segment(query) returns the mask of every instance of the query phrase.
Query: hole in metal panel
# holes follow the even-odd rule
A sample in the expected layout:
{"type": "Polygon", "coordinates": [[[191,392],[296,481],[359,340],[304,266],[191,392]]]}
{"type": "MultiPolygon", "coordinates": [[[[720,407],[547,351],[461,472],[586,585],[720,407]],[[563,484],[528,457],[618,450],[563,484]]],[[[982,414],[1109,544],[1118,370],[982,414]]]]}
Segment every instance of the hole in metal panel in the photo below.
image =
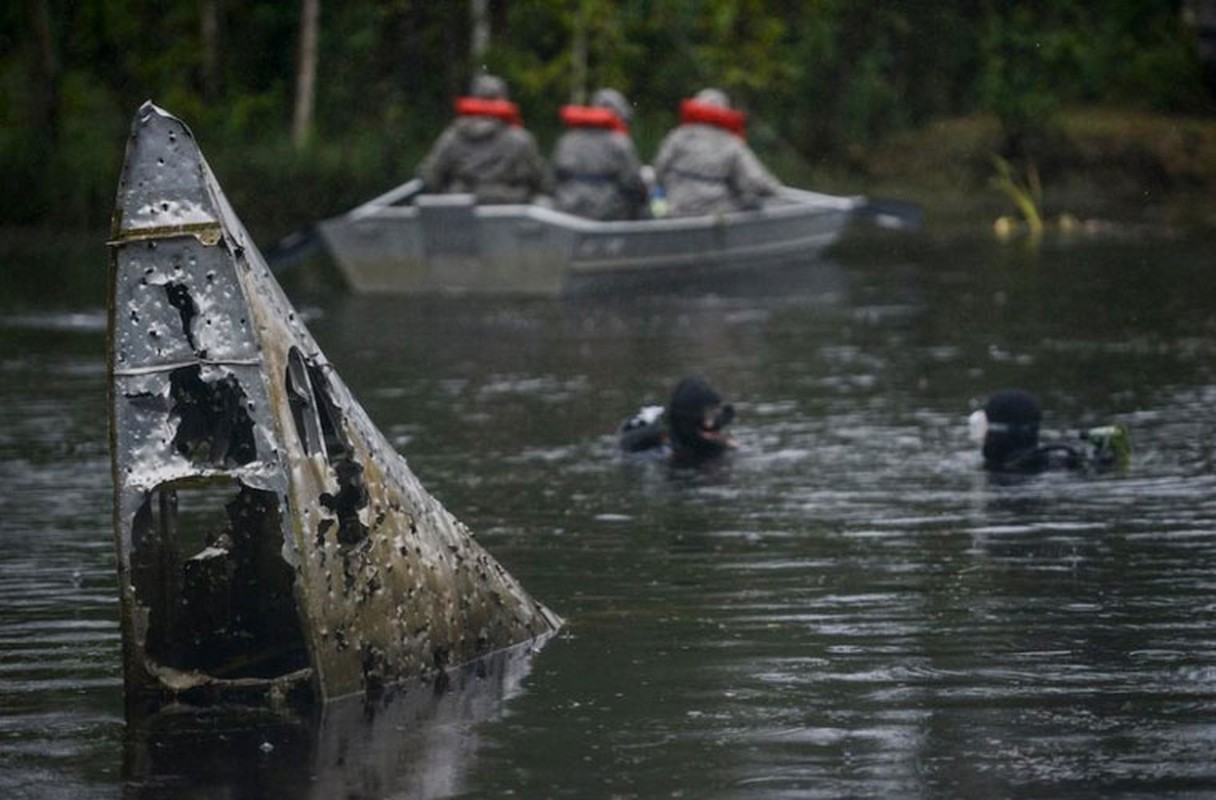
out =
{"type": "MultiPolygon", "coordinates": [[[[368,528],[359,517],[359,511],[368,505],[368,493],[363,480],[363,467],[354,458],[354,451],[344,431],[342,410],[334,398],[332,387],[321,366],[309,362],[296,347],[289,350],[286,380],[287,392],[297,433],[304,448],[309,454],[323,454],[334,473],[338,484],[337,492],[320,494],[320,504],[338,518],[337,539],[343,545],[357,544],[368,537],[368,528]]],[[[318,539],[323,541],[326,530],[318,526],[318,539]]]]}
{"type": "Polygon", "coordinates": [[[230,479],[202,483],[185,481],[163,484],[150,492],[135,516],[132,532],[131,569],[137,602],[146,615],[145,652],[156,663],[179,670],[196,670],[218,678],[274,678],[309,666],[307,652],[293,597],[293,572],[281,555],[282,536],[279,497],[274,493],[250,488],[230,479]]]}
{"type": "Polygon", "coordinates": [[[174,369],[170,374],[171,413],[179,420],[172,444],[177,452],[196,463],[218,466],[239,466],[254,461],[257,456],[253,433],[253,423],[248,412],[248,398],[235,377],[231,374],[209,381],[202,378],[201,367],[197,364],[174,369]]]}

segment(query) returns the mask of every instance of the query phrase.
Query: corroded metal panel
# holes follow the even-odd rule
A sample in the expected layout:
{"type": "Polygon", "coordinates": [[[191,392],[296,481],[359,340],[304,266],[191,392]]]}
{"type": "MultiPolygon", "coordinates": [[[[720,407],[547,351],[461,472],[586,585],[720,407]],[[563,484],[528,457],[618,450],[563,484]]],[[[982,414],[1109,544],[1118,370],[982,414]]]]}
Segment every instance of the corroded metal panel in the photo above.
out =
{"type": "Polygon", "coordinates": [[[133,703],[178,699],[273,702],[308,694],[326,700],[414,678],[432,679],[447,668],[554,631],[561,621],[518,584],[425,489],[367,416],[310,335],[236,217],[186,125],[148,102],[135,115],[113,220],[110,320],[111,431],[126,684],[133,703]]]}

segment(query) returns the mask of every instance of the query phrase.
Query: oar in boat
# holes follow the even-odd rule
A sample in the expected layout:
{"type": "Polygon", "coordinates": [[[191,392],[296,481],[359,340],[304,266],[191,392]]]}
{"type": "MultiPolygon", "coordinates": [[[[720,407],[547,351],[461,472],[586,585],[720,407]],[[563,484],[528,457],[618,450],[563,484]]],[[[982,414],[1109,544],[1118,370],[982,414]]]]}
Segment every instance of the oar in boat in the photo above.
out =
{"type": "MultiPolygon", "coordinates": [[[[316,226],[310,224],[283,237],[265,250],[264,257],[271,269],[278,274],[305,261],[314,256],[321,246],[321,239],[316,226]]],[[[369,215],[385,207],[411,200],[424,190],[424,182],[418,178],[414,178],[382,194],[348,212],[349,217],[356,219],[369,215]]]]}
{"type": "Polygon", "coordinates": [[[853,210],[856,216],[869,221],[878,227],[895,230],[918,231],[922,229],[924,224],[924,212],[922,207],[914,203],[898,200],[861,197],[861,203],[853,210]]]}
{"type": "Polygon", "coordinates": [[[779,192],[780,196],[794,202],[814,204],[840,208],[850,211],[854,217],[866,220],[881,228],[909,231],[919,231],[924,225],[924,211],[918,204],[897,200],[868,198],[864,196],[838,196],[785,186],[779,192]]]}

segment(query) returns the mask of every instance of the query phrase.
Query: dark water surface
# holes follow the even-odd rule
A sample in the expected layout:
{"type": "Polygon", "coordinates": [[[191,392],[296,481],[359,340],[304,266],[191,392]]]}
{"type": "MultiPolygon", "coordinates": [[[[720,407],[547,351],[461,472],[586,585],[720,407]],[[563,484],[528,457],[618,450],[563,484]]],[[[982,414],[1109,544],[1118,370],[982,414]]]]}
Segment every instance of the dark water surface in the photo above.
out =
{"type": "Polygon", "coordinates": [[[826,280],[779,282],[746,295],[649,298],[629,302],[331,298],[303,301],[314,335],[357,396],[425,483],[536,596],[568,619],[568,627],[543,647],[456,676],[448,693],[409,692],[368,721],[361,707],[335,706],[319,721],[180,712],[130,732],[124,722],[112,546],[104,375],[104,312],[8,314],[0,323],[0,790],[5,797],[600,797],[604,798],[1141,797],[1216,796],[1216,280],[1208,244],[1163,242],[1047,243],[1036,257],[1015,246],[930,246],[841,254],[826,280]],[[966,416],[988,391],[1014,384],[1039,393],[1051,432],[1115,420],[1130,427],[1136,451],[1126,474],[1098,476],[1054,474],[1003,484],[987,481],[966,435],[966,416]],[[643,402],[659,402],[685,373],[703,373],[737,405],[740,451],[718,468],[694,474],[616,458],[610,430],[643,402]]]}

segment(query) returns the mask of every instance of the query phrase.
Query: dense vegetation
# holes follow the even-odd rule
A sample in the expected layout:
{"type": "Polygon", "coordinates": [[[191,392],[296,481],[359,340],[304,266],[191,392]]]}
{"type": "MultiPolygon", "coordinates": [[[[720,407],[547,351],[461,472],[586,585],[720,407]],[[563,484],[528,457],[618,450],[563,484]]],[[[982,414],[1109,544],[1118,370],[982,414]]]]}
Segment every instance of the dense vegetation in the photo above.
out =
{"type": "Polygon", "coordinates": [[[706,84],[724,86],[750,114],[752,143],[788,179],[806,179],[825,163],[865,164],[868,149],[894,134],[945,118],[984,114],[999,122],[1000,148],[1009,156],[1028,151],[1062,106],[1091,105],[1202,115],[1211,110],[1195,48],[1196,34],[1179,0],[957,0],[902,0],[898,3],[819,0],[780,4],[749,0],[494,0],[489,1],[359,0],[321,4],[315,108],[305,141],[292,144],[302,6],[284,2],[213,0],[169,4],[132,0],[27,1],[5,4],[0,14],[0,179],[13,190],[0,197],[0,224],[98,228],[108,219],[127,125],[137,105],[148,97],[189,122],[240,211],[257,231],[273,236],[357,202],[404,179],[450,115],[450,99],[481,66],[504,75],[543,146],[556,136],[556,108],[601,84],[621,88],[637,106],[634,132],[645,156],[674,119],[678,100],[706,84]],[[486,8],[490,45],[475,56],[472,49],[474,9],[486,8]]]}

